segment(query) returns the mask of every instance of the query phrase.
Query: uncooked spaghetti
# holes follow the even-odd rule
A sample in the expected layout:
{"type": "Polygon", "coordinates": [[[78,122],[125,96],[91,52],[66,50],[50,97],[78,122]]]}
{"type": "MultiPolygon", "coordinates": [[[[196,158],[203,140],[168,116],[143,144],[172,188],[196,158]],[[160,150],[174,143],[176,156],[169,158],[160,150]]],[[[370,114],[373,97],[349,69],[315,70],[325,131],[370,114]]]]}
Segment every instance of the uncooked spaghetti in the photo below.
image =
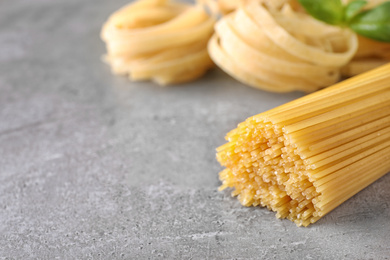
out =
{"type": "Polygon", "coordinates": [[[390,63],[372,71],[344,81],[334,86],[317,92],[268,111],[249,118],[229,133],[226,138],[229,142],[217,149],[217,160],[227,168],[220,173],[220,178],[223,183],[221,189],[229,187],[234,188],[232,195],[237,195],[241,203],[246,206],[262,206],[277,212],[277,218],[287,218],[293,221],[299,226],[306,226],[316,221],[349,198],[385,174],[390,171],[390,63]]]}

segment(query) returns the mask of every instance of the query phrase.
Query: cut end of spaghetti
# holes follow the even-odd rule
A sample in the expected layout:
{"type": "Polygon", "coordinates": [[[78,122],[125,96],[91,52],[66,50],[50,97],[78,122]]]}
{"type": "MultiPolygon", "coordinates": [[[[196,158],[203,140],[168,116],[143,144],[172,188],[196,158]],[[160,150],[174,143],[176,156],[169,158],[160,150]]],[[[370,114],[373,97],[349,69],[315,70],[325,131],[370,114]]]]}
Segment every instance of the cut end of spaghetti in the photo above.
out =
{"type": "Polygon", "coordinates": [[[234,145],[221,150],[218,154],[218,160],[229,168],[220,172],[219,176],[222,183],[221,190],[230,187],[234,187],[233,193],[238,195],[238,198],[244,206],[253,206],[260,205],[277,212],[277,218],[287,218],[293,221],[298,225],[306,226],[318,219],[313,213],[322,211],[313,203],[313,199],[318,198],[320,195],[308,178],[307,170],[312,167],[306,164],[300,157],[294,153],[294,148],[290,145],[286,145],[287,141],[280,126],[276,124],[270,124],[266,122],[260,117],[250,118],[238,127],[236,132],[229,135],[230,139],[235,140],[234,145]]]}

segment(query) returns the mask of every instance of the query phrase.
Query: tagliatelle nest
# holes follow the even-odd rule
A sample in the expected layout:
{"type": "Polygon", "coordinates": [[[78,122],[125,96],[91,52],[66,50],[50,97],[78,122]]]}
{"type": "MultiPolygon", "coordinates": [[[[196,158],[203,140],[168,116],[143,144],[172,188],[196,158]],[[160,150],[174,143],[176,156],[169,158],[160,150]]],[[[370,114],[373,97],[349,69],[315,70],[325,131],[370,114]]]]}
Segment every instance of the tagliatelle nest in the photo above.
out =
{"type": "Polygon", "coordinates": [[[153,80],[162,85],[191,81],[201,76],[214,65],[209,56],[206,47],[213,30],[215,19],[206,13],[202,6],[178,3],[165,0],[143,0],[128,5],[114,13],[104,25],[101,34],[102,39],[106,42],[107,54],[104,59],[111,67],[114,74],[128,74],[131,80],[153,80]]]}
{"type": "Polygon", "coordinates": [[[327,25],[314,19],[307,14],[294,11],[289,4],[285,4],[280,8],[274,8],[257,1],[248,1],[234,12],[223,17],[215,26],[215,34],[210,41],[208,46],[210,55],[216,64],[233,77],[244,83],[254,87],[276,92],[284,92],[296,90],[311,92],[335,83],[339,80],[340,69],[348,63],[354,55],[358,46],[356,34],[349,30],[327,25]]]}
{"type": "Polygon", "coordinates": [[[383,65],[390,62],[390,44],[388,43],[375,41],[361,36],[358,36],[358,49],[353,58],[342,70],[342,74],[349,77],[357,75],[383,65]]]}

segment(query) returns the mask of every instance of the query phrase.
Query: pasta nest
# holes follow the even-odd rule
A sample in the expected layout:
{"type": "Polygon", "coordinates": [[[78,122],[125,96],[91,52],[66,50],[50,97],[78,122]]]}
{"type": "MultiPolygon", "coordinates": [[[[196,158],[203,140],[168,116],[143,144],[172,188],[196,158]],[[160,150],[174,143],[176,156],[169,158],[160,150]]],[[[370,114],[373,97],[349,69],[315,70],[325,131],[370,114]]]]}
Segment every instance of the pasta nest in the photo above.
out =
{"type": "Polygon", "coordinates": [[[390,62],[390,44],[386,42],[381,42],[375,41],[358,35],[358,49],[353,58],[342,70],[342,75],[348,77],[357,75],[363,73],[390,62]]]}
{"type": "Polygon", "coordinates": [[[201,76],[214,65],[207,52],[207,43],[213,32],[215,19],[206,13],[200,5],[196,6],[164,0],[143,0],[128,5],[112,14],[102,28],[101,37],[106,44],[108,54],[103,58],[111,67],[114,74],[128,74],[131,80],[152,80],[162,85],[191,81],[201,76]]]}
{"type": "Polygon", "coordinates": [[[358,40],[356,34],[349,30],[325,24],[300,11],[294,9],[288,2],[280,5],[270,5],[265,1],[247,1],[242,4],[233,12],[221,18],[215,25],[215,32],[208,45],[209,53],[214,62],[227,73],[238,80],[253,87],[275,92],[286,92],[296,90],[311,92],[333,84],[340,79],[340,69],[351,60],[358,48],[358,40]]]}

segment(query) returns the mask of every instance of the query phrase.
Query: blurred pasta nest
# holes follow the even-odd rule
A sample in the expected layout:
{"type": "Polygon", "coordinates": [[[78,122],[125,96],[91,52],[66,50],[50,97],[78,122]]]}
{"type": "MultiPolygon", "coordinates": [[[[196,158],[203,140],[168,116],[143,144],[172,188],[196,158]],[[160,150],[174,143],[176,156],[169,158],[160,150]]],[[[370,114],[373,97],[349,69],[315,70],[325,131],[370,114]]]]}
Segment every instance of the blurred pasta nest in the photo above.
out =
{"type": "MultiPolygon", "coordinates": [[[[308,93],[331,85],[339,81],[342,76],[347,77],[359,74],[389,62],[390,58],[390,44],[374,41],[356,35],[351,29],[329,25],[315,19],[306,13],[297,0],[198,0],[196,4],[182,3],[169,0],[139,0],[124,7],[112,14],[102,28],[101,37],[106,42],[107,54],[104,58],[115,74],[129,75],[131,80],[152,80],[161,85],[180,83],[197,79],[215,64],[232,77],[247,85],[269,91],[276,92],[302,91],[308,93]]],[[[368,6],[373,7],[384,0],[370,0],[368,6]]]]}
{"type": "Polygon", "coordinates": [[[248,1],[239,6],[235,11],[223,17],[215,26],[215,34],[209,44],[209,52],[215,63],[229,74],[241,81],[251,86],[271,91],[282,92],[297,90],[312,92],[322,87],[331,85],[339,80],[340,68],[344,66],[350,61],[357,49],[358,43],[356,35],[350,30],[328,25],[314,19],[287,1],[248,1]]]}
{"type": "Polygon", "coordinates": [[[112,68],[113,74],[128,74],[131,80],[152,80],[161,85],[186,82],[202,76],[213,64],[207,52],[207,42],[212,34],[215,21],[201,6],[174,2],[165,0],[141,0],[124,7],[111,15],[103,27],[100,37],[106,42],[107,54],[104,59],[112,68]]]}

